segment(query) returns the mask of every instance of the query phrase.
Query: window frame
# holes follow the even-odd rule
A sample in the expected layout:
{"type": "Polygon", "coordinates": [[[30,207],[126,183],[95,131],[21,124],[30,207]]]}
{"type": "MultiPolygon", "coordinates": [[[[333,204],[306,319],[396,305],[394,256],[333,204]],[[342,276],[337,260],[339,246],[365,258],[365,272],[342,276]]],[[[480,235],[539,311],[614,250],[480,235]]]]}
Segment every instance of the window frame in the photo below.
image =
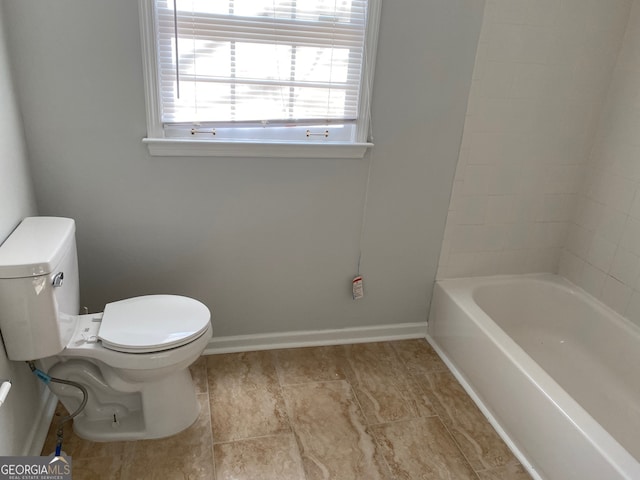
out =
{"type": "Polygon", "coordinates": [[[139,0],[139,7],[147,128],[147,136],[142,139],[152,156],[205,156],[250,157],[307,158],[362,158],[373,145],[367,138],[369,133],[371,95],[382,0],[369,0],[360,96],[355,141],[335,142],[318,141],[315,135],[313,141],[255,140],[208,140],[200,138],[166,137],[164,127],[161,120],[157,71],[154,12],[154,0],[139,0]]]}

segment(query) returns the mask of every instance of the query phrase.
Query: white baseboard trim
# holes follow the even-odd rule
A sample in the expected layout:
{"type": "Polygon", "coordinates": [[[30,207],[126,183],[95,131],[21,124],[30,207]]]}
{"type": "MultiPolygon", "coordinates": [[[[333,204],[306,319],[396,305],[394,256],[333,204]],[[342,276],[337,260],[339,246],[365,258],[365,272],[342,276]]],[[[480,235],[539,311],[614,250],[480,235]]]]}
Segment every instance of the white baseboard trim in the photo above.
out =
{"type": "Polygon", "coordinates": [[[420,338],[425,338],[427,330],[426,322],[410,323],[326,330],[289,332],[219,337],[212,338],[202,355],[205,355],[275,349],[362,343],[420,338]]]}

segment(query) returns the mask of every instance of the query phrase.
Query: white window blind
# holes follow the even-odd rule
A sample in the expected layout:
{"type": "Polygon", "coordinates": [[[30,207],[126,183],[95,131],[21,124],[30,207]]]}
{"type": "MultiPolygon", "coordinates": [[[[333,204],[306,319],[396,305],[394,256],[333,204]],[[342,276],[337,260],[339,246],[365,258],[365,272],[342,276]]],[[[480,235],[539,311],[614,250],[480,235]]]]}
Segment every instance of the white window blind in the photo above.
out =
{"type": "Polygon", "coordinates": [[[254,132],[268,127],[328,125],[353,126],[359,119],[365,48],[368,0],[155,0],[155,19],[158,93],[161,121],[168,136],[181,136],[186,131],[194,135],[207,127],[247,127],[254,132]]]}

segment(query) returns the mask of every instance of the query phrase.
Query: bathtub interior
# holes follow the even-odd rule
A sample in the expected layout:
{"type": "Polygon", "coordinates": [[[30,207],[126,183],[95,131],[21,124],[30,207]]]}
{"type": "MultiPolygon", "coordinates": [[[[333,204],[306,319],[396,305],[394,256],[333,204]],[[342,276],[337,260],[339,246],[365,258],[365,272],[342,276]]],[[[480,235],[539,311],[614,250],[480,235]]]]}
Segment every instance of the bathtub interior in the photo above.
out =
{"type": "MultiPolygon", "coordinates": [[[[534,480],[640,480],[640,461],[631,454],[637,441],[633,439],[626,449],[608,431],[505,331],[509,329],[514,337],[527,319],[541,316],[563,332],[562,318],[583,318],[582,329],[588,329],[591,311],[603,313],[608,319],[595,320],[605,326],[605,331],[621,329],[628,349],[623,345],[615,345],[615,333],[596,343],[607,366],[616,364],[609,359],[627,362],[622,372],[633,373],[637,350],[638,328],[560,277],[552,274],[530,274],[524,275],[447,279],[436,282],[428,324],[427,339],[435,349],[534,480]],[[567,293],[583,298],[577,302],[587,309],[578,310],[571,303],[553,306],[555,296],[565,302],[567,293]],[[540,281],[541,284],[513,285],[530,280],[540,281]],[[501,327],[488,314],[497,317],[501,327]]],[[[589,384],[593,391],[601,388],[602,380],[592,375],[589,384]]],[[[591,331],[581,337],[595,342],[600,334],[591,331]]],[[[619,418],[630,419],[628,412],[617,411],[619,418]]],[[[605,374],[614,374],[605,367],[605,374]]]]}
{"type": "Polygon", "coordinates": [[[601,304],[584,292],[563,279],[550,277],[493,280],[473,288],[473,301],[512,339],[631,454],[636,460],[640,461],[640,361],[640,328],[601,304]]]}

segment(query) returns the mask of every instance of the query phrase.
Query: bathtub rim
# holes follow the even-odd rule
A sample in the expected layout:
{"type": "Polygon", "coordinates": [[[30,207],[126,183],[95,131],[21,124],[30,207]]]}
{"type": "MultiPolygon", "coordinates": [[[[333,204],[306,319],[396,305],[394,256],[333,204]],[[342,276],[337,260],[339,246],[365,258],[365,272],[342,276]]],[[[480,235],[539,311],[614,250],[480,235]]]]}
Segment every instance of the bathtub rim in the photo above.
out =
{"type": "MultiPolygon", "coordinates": [[[[526,281],[533,281],[552,285],[573,295],[577,295],[595,309],[614,320],[624,328],[638,330],[638,326],[599,301],[590,294],[563,277],[550,273],[502,275],[456,278],[437,280],[434,287],[434,297],[438,288],[473,322],[499,351],[540,391],[587,440],[592,447],[624,478],[640,478],[640,461],[634,457],[539,365],[476,303],[474,296],[474,287],[526,281]],[[599,439],[596,443],[594,436],[599,439]]],[[[486,404],[454,362],[438,344],[431,334],[431,317],[434,303],[433,299],[428,321],[426,338],[482,412],[531,476],[537,480],[543,480],[526,456],[498,421],[492,410],[486,404]]]]}

